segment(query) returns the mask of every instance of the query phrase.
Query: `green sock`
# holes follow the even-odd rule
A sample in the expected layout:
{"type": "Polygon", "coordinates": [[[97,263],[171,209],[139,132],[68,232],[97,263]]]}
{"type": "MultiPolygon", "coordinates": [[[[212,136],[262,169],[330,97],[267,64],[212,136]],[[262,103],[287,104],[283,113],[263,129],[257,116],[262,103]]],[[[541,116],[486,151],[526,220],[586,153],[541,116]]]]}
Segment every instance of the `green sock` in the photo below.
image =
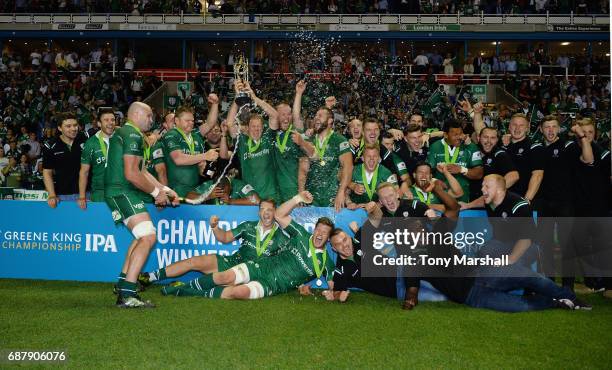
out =
{"type": "Polygon", "coordinates": [[[158,279],[159,280],[165,280],[167,278],[166,271],[165,267],[160,269],[156,272],[158,279]]]}
{"type": "Polygon", "coordinates": [[[118,285],[123,281],[124,281],[126,277],[126,273],[121,272],[118,277],[118,282],[117,286],[118,285]]]}
{"type": "Polygon", "coordinates": [[[213,280],[213,274],[205,274],[200,277],[191,281],[190,286],[195,289],[202,290],[208,290],[213,288],[217,286],[216,285],[213,280]]]}
{"type": "Polygon", "coordinates": [[[225,288],[221,286],[217,286],[209,290],[207,295],[205,295],[209,298],[220,299],[223,291],[225,288]]]}
{"type": "Polygon", "coordinates": [[[129,282],[124,280],[124,281],[119,282],[118,286],[120,294],[125,297],[129,297],[136,296],[137,290],[137,284],[135,283],[129,282]]]}

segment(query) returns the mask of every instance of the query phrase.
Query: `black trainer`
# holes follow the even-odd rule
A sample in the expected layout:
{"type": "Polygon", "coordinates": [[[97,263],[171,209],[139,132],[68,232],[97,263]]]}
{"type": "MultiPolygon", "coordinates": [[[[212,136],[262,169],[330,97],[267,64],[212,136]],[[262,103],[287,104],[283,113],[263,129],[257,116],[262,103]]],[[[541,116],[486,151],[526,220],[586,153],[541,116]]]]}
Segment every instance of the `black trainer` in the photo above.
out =
{"type": "Polygon", "coordinates": [[[593,307],[589,304],[577,298],[572,301],[574,305],[574,310],[587,310],[589,311],[593,309],[593,307]]]}
{"type": "Polygon", "coordinates": [[[121,295],[118,295],[116,306],[120,308],[155,308],[156,306],[148,300],[146,301],[141,300],[139,296],[133,296],[125,297],[121,295]]]}
{"type": "Polygon", "coordinates": [[[138,276],[137,281],[142,289],[142,290],[139,291],[143,291],[154,283],[149,279],[149,273],[145,272],[144,273],[140,273],[138,276]]]}
{"type": "Polygon", "coordinates": [[[574,302],[572,300],[568,299],[553,299],[553,300],[555,303],[557,308],[569,310],[574,310],[575,308],[574,302]]]}

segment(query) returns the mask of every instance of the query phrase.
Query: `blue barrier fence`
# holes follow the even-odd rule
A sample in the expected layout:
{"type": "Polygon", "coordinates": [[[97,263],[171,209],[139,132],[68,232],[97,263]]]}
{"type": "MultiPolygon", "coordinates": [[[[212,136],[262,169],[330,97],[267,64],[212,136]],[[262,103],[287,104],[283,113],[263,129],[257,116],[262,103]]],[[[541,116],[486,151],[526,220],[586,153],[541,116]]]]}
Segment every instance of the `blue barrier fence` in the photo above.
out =
{"type": "MultiPolygon", "coordinates": [[[[132,236],[123,225],[114,226],[108,207],[103,203],[89,203],[87,210],[80,210],[75,202],[62,202],[55,210],[40,202],[12,201],[0,201],[0,278],[13,278],[110,282],[115,281],[123,262],[127,248],[132,240],[132,236]]],[[[244,221],[257,219],[257,207],[237,206],[184,206],[159,210],[149,204],[148,208],[157,229],[158,242],[146,262],[144,270],[150,271],[192,256],[211,254],[230,255],[238,249],[240,243],[222,244],[216,241],[208,223],[210,217],[215,214],[221,218],[220,227],[227,229],[232,228],[244,221]]],[[[356,221],[361,225],[366,218],[364,210],[350,211],[346,209],[337,214],[331,208],[297,208],[291,215],[310,232],[319,217],[326,216],[334,220],[337,226],[347,230],[350,222],[356,221]]],[[[426,290],[422,292],[423,299],[441,299],[439,293],[432,295],[426,290]]],[[[483,216],[483,211],[467,211],[461,215],[467,217],[483,216]]],[[[193,278],[197,273],[189,273],[184,279],[193,278]]],[[[328,246],[329,253],[336,258],[328,246]]]]}

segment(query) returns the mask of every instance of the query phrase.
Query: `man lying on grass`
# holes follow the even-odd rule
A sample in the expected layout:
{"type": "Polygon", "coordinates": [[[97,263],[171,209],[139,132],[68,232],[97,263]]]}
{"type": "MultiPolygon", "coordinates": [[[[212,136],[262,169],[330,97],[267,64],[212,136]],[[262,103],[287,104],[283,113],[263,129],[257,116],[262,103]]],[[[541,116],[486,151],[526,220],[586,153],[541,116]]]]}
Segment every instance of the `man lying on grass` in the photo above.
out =
{"type": "Polygon", "coordinates": [[[325,217],[319,218],[312,234],[308,233],[305,228],[293,220],[289,214],[297,206],[301,203],[312,203],[313,197],[309,192],[303,191],[279,207],[275,213],[276,220],[280,226],[290,237],[289,246],[277,255],[254,261],[243,262],[225,271],[212,273],[206,280],[200,280],[198,290],[187,286],[167,286],[162,289],[162,294],[166,295],[187,296],[200,296],[210,298],[233,299],[257,299],[274,295],[284,293],[299,286],[300,292],[307,295],[310,289],[303,284],[315,278],[326,277],[329,286],[333,287],[331,280],[334,267],[332,260],[327,256],[326,245],[330,233],[334,227],[332,221],[325,217]]]}
{"type": "Polygon", "coordinates": [[[215,254],[196,256],[177,262],[152,272],[146,272],[139,275],[138,280],[143,287],[149,287],[153,282],[181,276],[191,271],[198,271],[206,274],[189,282],[188,287],[200,290],[201,285],[207,285],[212,278],[212,273],[225,271],[232,267],[244,262],[272,256],[277,254],[286,247],[288,240],[287,236],[279,229],[274,219],[276,209],[274,200],[261,200],[257,221],[245,221],[232,230],[224,230],[219,227],[219,216],[211,216],[209,224],[217,240],[225,244],[241,239],[241,245],[237,253],[230,256],[223,256],[215,254]]]}

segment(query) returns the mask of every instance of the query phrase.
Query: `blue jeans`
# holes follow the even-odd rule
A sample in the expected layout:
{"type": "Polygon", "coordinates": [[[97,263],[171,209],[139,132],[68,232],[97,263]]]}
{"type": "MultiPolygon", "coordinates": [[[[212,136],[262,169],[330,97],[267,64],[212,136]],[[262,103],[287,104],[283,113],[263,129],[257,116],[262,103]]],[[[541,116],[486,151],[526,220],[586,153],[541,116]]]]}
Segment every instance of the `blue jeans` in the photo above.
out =
{"type": "MultiPolygon", "coordinates": [[[[515,242],[504,242],[494,239],[490,239],[479,251],[477,256],[483,257],[489,255],[492,257],[500,257],[503,255],[510,255],[514,247],[515,242]]],[[[532,243],[531,245],[524,253],[517,262],[518,263],[524,266],[531,267],[533,263],[537,261],[538,249],[536,244],[532,243]]]]}
{"type": "MultiPolygon", "coordinates": [[[[535,272],[528,268],[518,264],[514,264],[502,269],[497,268],[498,273],[493,276],[479,276],[475,278],[474,284],[464,304],[477,308],[485,308],[505,312],[520,312],[546,309],[555,307],[554,299],[568,299],[573,300],[577,297],[567,288],[560,287],[544,276],[535,272]],[[509,293],[518,289],[529,289],[535,295],[523,296],[509,293]]],[[[492,271],[485,271],[490,275],[492,271]]]]}

